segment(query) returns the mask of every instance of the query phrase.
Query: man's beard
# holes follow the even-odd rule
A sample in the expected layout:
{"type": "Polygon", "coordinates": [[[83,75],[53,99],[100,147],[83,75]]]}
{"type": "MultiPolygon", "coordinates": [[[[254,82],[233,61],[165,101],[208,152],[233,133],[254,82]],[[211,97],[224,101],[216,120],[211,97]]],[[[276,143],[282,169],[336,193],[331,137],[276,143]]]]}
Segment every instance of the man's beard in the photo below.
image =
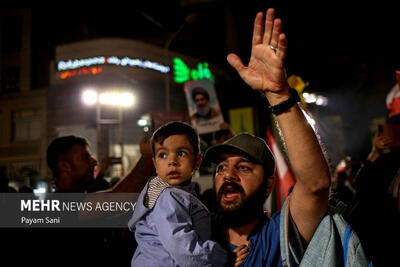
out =
{"type": "Polygon", "coordinates": [[[267,197],[266,193],[267,185],[265,179],[262,184],[258,189],[258,190],[249,196],[245,196],[243,188],[239,185],[233,182],[226,182],[222,185],[217,194],[217,200],[216,221],[219,226],[223,228],[229,227],[230,228],[236,228],[247,224],[253,221],[262,216],[263,212],[263,206],[265,201],[267,197]],[[241,202],[240,200],[232,204],[228,207],[223,207],[221,202],[224,191],[227,186],[231,186],[235,191],[239,192],[241,197],[241,202]]]}
{"type": "Polygon", "coordinates": [[[210,109],[210,106],[207,105],[203,108],[197,108],[197,113],[202,116],[206,116],[210,111],[211,107],[210,109]]]}

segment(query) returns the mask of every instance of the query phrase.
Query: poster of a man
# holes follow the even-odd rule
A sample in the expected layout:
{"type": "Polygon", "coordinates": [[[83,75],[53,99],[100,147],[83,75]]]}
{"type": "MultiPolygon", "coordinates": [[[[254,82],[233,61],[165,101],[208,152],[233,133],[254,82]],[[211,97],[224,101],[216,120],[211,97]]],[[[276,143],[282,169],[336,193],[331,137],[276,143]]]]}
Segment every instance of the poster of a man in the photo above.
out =
{"type": "Polygon", "coordinates": [[[191,90],[192,99],[196,106],[196,111],[191,117],[192,120],[196,120],[196,122],[207,120],[217,117],[220,113],[219,110],[209,106],[209,102],[210,98],[208,93],[207,90],[201,87],[197,87],[191,90]]]}
{"type": "Polygon", "coordinates": [[[223,118],[216,94],[211,80],[199,80],[195,81],[189,81],[185,83],[185,93],[188,104],[189,113],[193,127],[201,134],[210,132],[214,132],[220,129],[220,124],[224,122],[223,118]]]}

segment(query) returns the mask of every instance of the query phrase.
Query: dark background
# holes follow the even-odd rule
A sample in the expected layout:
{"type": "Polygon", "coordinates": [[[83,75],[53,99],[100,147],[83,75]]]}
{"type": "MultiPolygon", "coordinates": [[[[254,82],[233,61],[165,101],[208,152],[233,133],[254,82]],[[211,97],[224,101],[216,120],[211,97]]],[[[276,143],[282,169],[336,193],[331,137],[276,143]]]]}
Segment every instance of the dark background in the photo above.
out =
{"type": "MultiPolygon", "coordinates": [[[[286,65],[288,75],[294,74],[299,75],[310,84],[305,91],[319,93],[329,98],[329,104],[325,107],[308,106],[325,130],[319,129],[323,143],[332,154],[337,154],[333,158],[347,154],[357,160],[365,158],[370,150],[370,141],[374,130],[370,123],[377,118],[384,118],[387,112],[385,102],[386,95],[396,82],[395,71],[400,69],[399,11],[394,4],[390,5],[383,3],[365,4],[356,6],[337,2],[316,4],[308,6],[296,6],[280,1],[278,7],[275,2],[263,1],[116,1],[84,3],[76,0],[50,3],[42,7],[21,1],[16,3],[20,6],[32,8],[32,87],[48,86],[48,61],[54,58],[54,47],[59,44],[88,39],[106,37],[117,37],[137,39],[163,47],[169,37],[184,23],[189,13],[196,17],[192,22],[185,25],[168,48],[217,65],[229,73],[233,80],[232,88],[216,89],[223,108],[239,107],[256,104],[262,106],[265,100],[246,86],[226,61],[226,55],[230,52],[236,52],[246,63],[249,57],[253,22],[257,12],[264,11],[269,7],[276,8],[276,16],[283,19],[283,31],[287,34],[288,46],[286,65]],[[339,116],[340,122],[332,122],[323,118],[339,116]]],[[[261,121],[269,116],[267,110],[260,108],[261,121]]]]}

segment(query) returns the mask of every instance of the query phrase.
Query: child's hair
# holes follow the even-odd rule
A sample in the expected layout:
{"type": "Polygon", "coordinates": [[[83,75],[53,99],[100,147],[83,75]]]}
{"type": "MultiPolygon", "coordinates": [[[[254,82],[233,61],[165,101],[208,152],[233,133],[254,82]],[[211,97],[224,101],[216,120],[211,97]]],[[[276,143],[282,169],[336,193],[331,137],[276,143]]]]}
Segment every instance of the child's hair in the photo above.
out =
{"type": "Polygon", "coordinates": [[[155,156],[155,143],[163,144],[164,140],[173,135],[185,135],[188,139],[193,148],[194,156],[197,156],[200,152],[200,142],[199,137],[195,129],[188,124],[183,122],[173,121],[175,122],[170,122],[165,124],[153,133],[151,140],[151,142],[153,157],[155,156]]]}

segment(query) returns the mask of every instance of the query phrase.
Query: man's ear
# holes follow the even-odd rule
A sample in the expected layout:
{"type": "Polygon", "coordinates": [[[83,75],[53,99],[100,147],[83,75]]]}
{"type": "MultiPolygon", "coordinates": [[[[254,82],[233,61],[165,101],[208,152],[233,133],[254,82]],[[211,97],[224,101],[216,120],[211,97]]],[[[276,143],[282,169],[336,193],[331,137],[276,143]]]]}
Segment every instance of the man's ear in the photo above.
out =
{"type": "Polygon", "coordinates": [[[274,185],[275,177],[273,176],[269,176],[271,177],[265,178],[267,179],[266,184],[267,182],[266,191],[267,197],[269,196],[273,189],[274,185]]]}
{"type": "Polygon", "coordinates": [[[198,154],[195,159],[194,166],[194,170],[198,170],[202,161],[202,157],[201,154],[198,154]]]}
{"type": "Polygon", "coordinates": [[[67,172],[71,171],[71,166],[69,162],[64,160],[59,160],[57,163],[57,167],[58,173],[67,172]]]}

